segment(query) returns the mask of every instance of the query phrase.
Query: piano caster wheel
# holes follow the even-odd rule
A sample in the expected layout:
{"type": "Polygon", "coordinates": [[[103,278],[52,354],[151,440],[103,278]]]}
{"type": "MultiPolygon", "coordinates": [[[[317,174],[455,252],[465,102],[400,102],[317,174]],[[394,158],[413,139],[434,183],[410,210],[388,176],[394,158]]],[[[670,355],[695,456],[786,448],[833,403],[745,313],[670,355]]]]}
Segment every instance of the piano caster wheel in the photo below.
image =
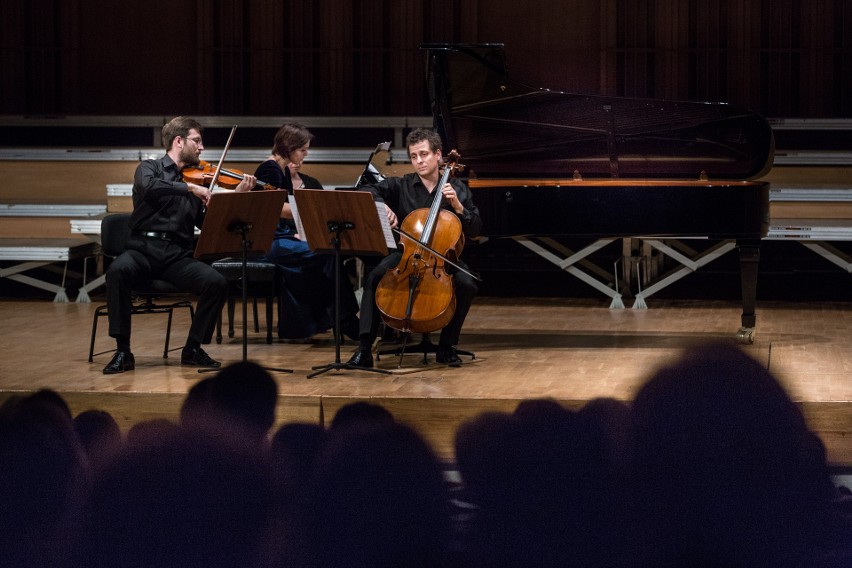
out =
{"type": "Polygon", "coordinates": [[[754,329],[752,328],[741,327],[737,333],[737,341],[742,344],[751,345],[754,341],[754,329]]]}

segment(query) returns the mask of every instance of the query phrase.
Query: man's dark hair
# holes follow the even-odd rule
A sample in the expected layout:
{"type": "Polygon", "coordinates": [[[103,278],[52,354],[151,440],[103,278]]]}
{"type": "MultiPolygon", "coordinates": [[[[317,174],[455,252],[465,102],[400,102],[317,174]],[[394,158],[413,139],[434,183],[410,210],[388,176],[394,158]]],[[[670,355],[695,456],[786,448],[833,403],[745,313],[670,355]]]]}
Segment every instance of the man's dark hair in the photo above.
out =
{"type": "Polygon", "coordinates": [[[162,129],[162,142],[164,147],[167,151],[170,149],[175,138],[180,137],[187,137],[191,129],[194,129],[201,133],[203,129],[200,123],[190,117],[179,116],[174,118],[164,125],[162,129]]]}
{"type": "Polygon", "coordinates": [[[417,128],[409,133],[406,138],[406,149],[409,149],[413,145],[421,142],[425,140],[429,142],[429,145],[432,152],[436,152],[442,149],[442,141],[439,135],[434,131],[422,128],[417,128]]]}

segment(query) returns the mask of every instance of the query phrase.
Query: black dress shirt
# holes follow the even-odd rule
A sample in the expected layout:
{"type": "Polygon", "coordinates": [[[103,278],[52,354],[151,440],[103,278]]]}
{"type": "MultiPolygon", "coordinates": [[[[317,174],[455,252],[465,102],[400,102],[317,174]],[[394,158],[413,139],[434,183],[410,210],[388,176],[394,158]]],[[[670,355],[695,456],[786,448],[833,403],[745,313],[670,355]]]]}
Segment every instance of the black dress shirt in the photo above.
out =
{"type": "MultiPolygon", "coordinates": [[[[401,225],[406,216],[415,210],[424,208],[429,209],[433,201],[434,193],[430,193],[422,182],[418,174],[412,173],[399,177],[388,178],[377,184],[363,186],[363,189],[369,190],[373,195],[381,198],[396,214],[401,225]]],[[[482,222],[477,206],[473,203],[471,191],[465,183],[452,177],[450,181],[464,209],[461,215],[457,214],[444,199],[441,207],[453,213],[460,219],[463,233],[466,237],[475,237],[479,235],[482,229],[482,222]]]]}
{"type": "Polygon", "coordinates": [[[131,229],[135,232],[160,232],[169,233],[190,244],[194,241],[194,228],[202,226],[205,209],[201,200],[190,192],[187,184],[182,179],[182,173],[168,155],[161,158],[143,160],[135,171],[132,195],[134,209],[131,218],[131,229]]]}

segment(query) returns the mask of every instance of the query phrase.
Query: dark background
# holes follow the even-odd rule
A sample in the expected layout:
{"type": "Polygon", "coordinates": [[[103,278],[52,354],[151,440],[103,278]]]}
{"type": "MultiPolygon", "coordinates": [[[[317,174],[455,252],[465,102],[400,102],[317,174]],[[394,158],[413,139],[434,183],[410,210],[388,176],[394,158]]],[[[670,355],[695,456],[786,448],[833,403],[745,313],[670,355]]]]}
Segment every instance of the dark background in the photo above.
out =
{"type": "Polygon", "coordinates": [[[852,118],[852,33],[852,0],[466,0],[154,0],[122,2],[111,0],[3,0],[0,23],[0,115],[90,115],[381,116],[430,115],[424,91],[424,55],[418,48],[423,43],[458,42],[505,42],[510,74],[514,79],[563,91],[631,97],[724,101],[743,106],[769,117],[852,118]]]}

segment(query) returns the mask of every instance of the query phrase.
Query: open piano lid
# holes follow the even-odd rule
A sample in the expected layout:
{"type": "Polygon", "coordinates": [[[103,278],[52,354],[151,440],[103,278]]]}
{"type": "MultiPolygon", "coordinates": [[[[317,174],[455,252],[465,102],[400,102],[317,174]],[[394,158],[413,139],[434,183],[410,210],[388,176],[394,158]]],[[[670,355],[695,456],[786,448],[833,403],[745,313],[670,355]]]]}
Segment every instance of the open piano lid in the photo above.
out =
{"type": "Polygon", "coordinates": [[[774,149],[773,134],[767,121],[755,113],[724,103],[670,101],[574,94],[532,87],[508,79],[503,44],[425,44],[420,47],[428,52],[427,80],[435,124],[446,148],[458,150],[471,178],[569,178],[577,174],[585,178],[636,178],[745,180],[759,178],[771,169],[774,149]]]}

